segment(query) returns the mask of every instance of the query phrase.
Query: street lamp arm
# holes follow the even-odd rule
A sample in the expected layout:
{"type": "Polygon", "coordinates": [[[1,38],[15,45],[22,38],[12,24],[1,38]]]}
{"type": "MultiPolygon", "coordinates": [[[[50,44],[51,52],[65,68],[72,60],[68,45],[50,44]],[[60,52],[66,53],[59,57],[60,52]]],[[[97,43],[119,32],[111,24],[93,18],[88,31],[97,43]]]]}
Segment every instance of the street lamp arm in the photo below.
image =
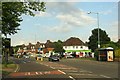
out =
{"type": "Polygon", "coordinates": [[[97,12],[89,12],[86,14],[100,14],[97,12]]]}

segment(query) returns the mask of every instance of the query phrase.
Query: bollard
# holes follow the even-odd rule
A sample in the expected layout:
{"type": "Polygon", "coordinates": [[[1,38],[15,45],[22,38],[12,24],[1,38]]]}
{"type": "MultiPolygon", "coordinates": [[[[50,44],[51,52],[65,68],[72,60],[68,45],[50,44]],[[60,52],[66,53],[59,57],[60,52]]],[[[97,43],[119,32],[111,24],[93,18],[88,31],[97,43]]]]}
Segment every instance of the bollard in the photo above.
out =
{"type": "Polygon", "coordinates": [[[43,58],[41,58],[41,61],[43,61],[43,58]]]}
{"type": "Polygon", "coordinates": [[[39,60],[38,56],[37,59],[38,60],[39,60]]]}

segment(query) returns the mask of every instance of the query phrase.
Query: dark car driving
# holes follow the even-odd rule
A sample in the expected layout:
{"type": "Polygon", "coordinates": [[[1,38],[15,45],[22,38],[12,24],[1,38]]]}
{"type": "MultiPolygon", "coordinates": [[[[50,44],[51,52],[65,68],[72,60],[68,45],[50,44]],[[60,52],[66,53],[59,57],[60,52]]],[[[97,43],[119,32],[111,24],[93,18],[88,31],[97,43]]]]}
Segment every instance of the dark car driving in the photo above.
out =
{"type": "Polygon", "coordinates": [[[51,55],[48,59],[50,60],[48,61],[59,61],[60,60],[59,56],[55,55],[51,55]]]}

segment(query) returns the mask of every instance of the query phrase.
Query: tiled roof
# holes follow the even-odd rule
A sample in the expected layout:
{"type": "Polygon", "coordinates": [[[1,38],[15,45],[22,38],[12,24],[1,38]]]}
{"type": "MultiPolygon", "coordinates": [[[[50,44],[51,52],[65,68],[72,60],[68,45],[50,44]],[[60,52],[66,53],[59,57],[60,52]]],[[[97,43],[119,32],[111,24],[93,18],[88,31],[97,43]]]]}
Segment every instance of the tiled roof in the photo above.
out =
{"type": "Polygon", "coordinates": [[[65,46],[78,46],[85,45],[84,42],[83,42],[78,38],[74,37],[72,37],[68,39],[62,44],[65,46]]]}
{"type": "Polygon", "coordinates": [[[54,47],[53,44],[50,40],[47,40],[46,44],[45,42],[45,47],[48,48],[53,48],[54,47]]]}

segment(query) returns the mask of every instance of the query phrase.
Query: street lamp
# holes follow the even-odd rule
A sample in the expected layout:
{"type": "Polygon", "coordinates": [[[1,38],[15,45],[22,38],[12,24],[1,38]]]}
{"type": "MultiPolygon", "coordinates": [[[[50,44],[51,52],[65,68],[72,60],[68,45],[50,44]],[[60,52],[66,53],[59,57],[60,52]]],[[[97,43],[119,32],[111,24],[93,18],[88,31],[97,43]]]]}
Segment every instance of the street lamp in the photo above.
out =
{"type": "Polygon", "coordinates": [[[99,13],[97,12],[88,12],[88,14],[96,14],[97,15],[97,19],[98,31],[98,48],[100,48],[100,40],[99,27],[99,13]]]}

